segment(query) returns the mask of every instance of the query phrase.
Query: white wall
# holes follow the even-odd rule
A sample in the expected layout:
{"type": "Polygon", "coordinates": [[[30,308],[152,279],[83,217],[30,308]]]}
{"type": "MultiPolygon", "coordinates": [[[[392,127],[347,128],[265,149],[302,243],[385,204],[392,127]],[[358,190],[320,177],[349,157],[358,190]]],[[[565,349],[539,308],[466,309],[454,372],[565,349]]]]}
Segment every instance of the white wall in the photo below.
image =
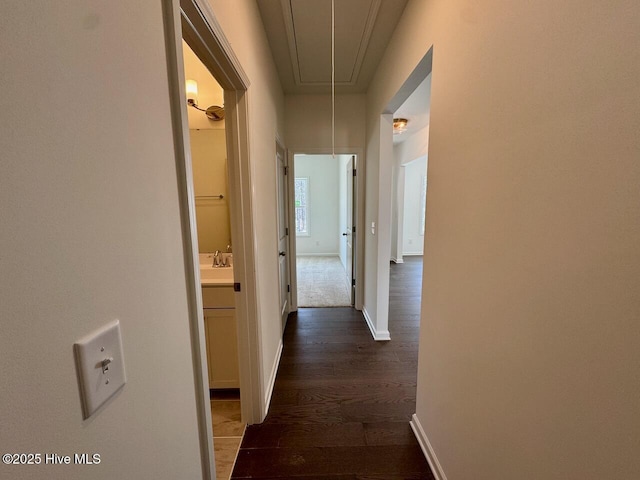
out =
{"type": "Polygon", "coordinates": [[[403,166],[423,156],[427,157],[429,142],[429,125],[414,133],[405,140],[394,145],[394,156],[396,164],[403,166]]]}
{"type": "Polygon", "coordinates": [[[424,156],[407,164],[403,167],[405,171],[404,176],[405,182],[403,192],[403,219],[402,226],[403,232],[402,236],[403,242],[403,255],[423,255],[424,236],[420,230],[422,213],[421,208],[421,203],[422,181],[427,171],[427,158],[424,156]]]}
{"type": "Polygon", "coordinates": [[[224,129],[210,129],[196,130],[190,129],[189,134],[195,197],[198,246],[200,252],[226,251],[226,247],[231,243],[228,182],[225,133],[224,129]],[[222,195],[222,199],[216,197],[222,195]]]}
{"type": "MultiPolygon", "coordinates": [[[[392,204],[391,245],[391,260],[398,263],[402,263],[402,257],[405,253],[409,255],[422,255],[423,236],[412,238],[410,245],[404,237],[405,231],[405,224],[404,211],[406,202],[409,201],[413,205],[414,200],[406,200],[405,198],[407,194],[415,196],[415,189],[405,194],[405,181],[413,181],[407,178],[407,173],[404,167],[420,157],[424,157],[425,161],[428,153],[429,129],[428,125],[400,142],[395,144],[393,149],[394,163],[392,170],[393,178],[392,204]],[[417,248],[416,240],[418,240],[421,247],[417,248]]],[[[422,170],[426,172],[426,162],[422,170]]],[[[430,87],[430,74],[427,78],[430,87]]]]}
{"type": "MultiPolygon", "coordinates": [[[[416,418],[449,480],[640,478],[638,399],[640,395],[639,323],[640,303],[637,286],[640,282],[640,136],[640,37],[640,6],[633,0],[617,0],[604,9],[596,1],[485,2],[481,5],[461,0],[410,1],[368,93],[369,146],[380,142],[375,138],[379,115],[426,52],[433,46],[433,73],[428,176],[429,183],[416,418]]],[[[371,158],[373,149],[368,149],[369,166],[385,160],[371,158]]]]}
{"type": "Polygon", "coordinates": [[[298,255],[338,255],[341,237],[339,231],[339,163],[338,157],[334,158],[330,155],[295,155],[295,176],[309,178],[308,216],[308,225],[309,235],[296,235],[296,250],[298,255]]]}
{"type": "Polygon", "coordinates": [[[401,167],[395,162],[392,168],[392,190],[391,207],[392,205],[391,231],[390,260],[396,263],[403,263],[403,246],[404,242],[403,238],[404,204],[405,168],[401,167]]]}
{"type": "Polygon", "coordinates": [[[230,2],[226,0],[209,0],[217,19],[251,83],[247,93],[249,104],[249,135],[253,190],[254,226],[256,234],[256,266],[258,297],[258,320],[261,336],[261,355],[263,366],[262,373],[265,385],[265,401],[268,393],[269,383],[273,378],[281,337],[281,321],[278,303],[279,296],[276,212],[276,135],[288,145],[284,132],[284,99],[256,2],[248,0],[230,2]]]}
{"type": "MultiPolygon", "coordinates": [[[[331,95],[285,95],[286,125],[286,135],[289,149],[295,153],[317,153],[309,150],[326,149],[331,152],[332,140],[331,117],[331,95]]],[[[335,106],[336,110],[335,143],[336,147],[347,147],[363,149],[365,142],[365,102],[366,98],[364,94],[342,94],[336,96],[335,106]]]]}
{"type": "Polygon", "coordinates": [[[0,178],[0,296],[2,333],[0,337],[0,448],[1,452],[100,453],[102,462],[93,466],[0,466],[0,478],[40,479],[45,478],[85,479],[144,478],[164,479],[201,478],[200,458],[184,264],[161,3],[111,3],[71,0],[64,2],[42,0],[38,2],[0,2],[0,70],[2,74],[0,129],[2,174],[0,178]],[[72,347],[75,341],[117,317],[120,321],[128,381],[123,390],[88,421],[83,421],[72,347]]]}
{"type": "Polygon", "coordinates": [[[368,115],[367,144],[367,153],[365,199],[365,246],[364,275],[366,279],[363,310],[373,335],[378,340],[388,340],[389,336],[388,326],[389,280],[390,271],[389,267],[391,240],[393,233],[392,225],[393,193],[393,154],[392,131],[393,119],[390,113],[374,116],[373,121],[368,115]],[[390,166],[380,175],[381,159],[390,166]]]}

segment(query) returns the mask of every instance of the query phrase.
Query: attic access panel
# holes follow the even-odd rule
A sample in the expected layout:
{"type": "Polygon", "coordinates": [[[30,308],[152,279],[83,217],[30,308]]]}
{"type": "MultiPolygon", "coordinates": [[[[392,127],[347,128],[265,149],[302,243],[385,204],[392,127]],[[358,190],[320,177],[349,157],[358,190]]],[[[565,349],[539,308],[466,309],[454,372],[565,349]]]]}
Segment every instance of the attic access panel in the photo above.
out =
{"type": "MultiPolygon", "coordinates": [[[[325,85],[331,83],[331,0],[283,0],[282,3],[295,79],[298,85],[325,85]]],[[[357,81],[380,5],[380,0],[335,1],[335,47],[336,51],[335,80],[337,85],[354,85],[357,81]]]]}

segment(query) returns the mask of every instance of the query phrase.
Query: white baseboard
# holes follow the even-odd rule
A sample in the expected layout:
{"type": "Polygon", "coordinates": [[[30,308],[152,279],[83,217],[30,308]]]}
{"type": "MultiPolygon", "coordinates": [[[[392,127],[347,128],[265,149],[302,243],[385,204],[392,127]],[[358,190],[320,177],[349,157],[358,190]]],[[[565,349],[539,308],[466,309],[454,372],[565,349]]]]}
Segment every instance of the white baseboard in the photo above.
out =
{"type": "Polygon", "coordinates": [[[365,319],[372,335],[375,341],[386,341],[391,340],[389,330],[382,331],[378,331],[374,326],[370,316],[365,307],[363,307],[362,311],[365,319]]]}
{"type": "Polygon", "coordinates": [[[401,264],[405,262],[403,260],[402,258],[398,259],[398,258],[393,257],[392,256],[391,261],[397,264],[401,264]]]}
{"type": "Polygon", "coordinates": [[[423,256],[423,252],[403,252],[403,256],[423,256]]]}
{"type": "Polygon", "coordinates": [[[419,444],[429,464],[433,474],[436,480],[447,480],[447,478],[438,459],[416,414],[413,414],[410,425],[419,444]]]}
{"type": "Polygon", "coordinates": [[[275,384],[276,377],[283,348],[283,342],[284,341],[280,340],[274,361],[272,369],[266,391],[264,401],[264,407],[265,417],[268,412],[275,384]]]}

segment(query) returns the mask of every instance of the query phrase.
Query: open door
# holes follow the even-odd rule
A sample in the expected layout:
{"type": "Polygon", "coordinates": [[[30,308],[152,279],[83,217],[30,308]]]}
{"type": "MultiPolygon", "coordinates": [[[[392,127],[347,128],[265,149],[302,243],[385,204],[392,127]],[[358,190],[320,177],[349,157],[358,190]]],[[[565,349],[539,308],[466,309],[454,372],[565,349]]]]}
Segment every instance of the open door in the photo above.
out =
{"type": "Polygon", "coordinates": [[[346,169],[346,231],[341,234],[345,237],[346,245],[346,263],[345,268],[348,285],[350,285],[351,306],[355,304],[355,257],[353,251],[355,243],[354,208],[354,188],[356,180],[355,156],[352,156],[345,167],[346,169]]]}
{"type": "Polygon", "coordinates": [[[276,145],[276,155],[278,208],[277,212],[278,232],[278,251],[279,277],[279,304],[281,312],[282,332],[284,332],[286,321],[289,311],[289,303],[290,291],[288,237],[289,233],[289,220],[287,200],[288,198],[288,189],[287,178],[288,170],[286,157],[284,149],[278,142],[276,145]]]}

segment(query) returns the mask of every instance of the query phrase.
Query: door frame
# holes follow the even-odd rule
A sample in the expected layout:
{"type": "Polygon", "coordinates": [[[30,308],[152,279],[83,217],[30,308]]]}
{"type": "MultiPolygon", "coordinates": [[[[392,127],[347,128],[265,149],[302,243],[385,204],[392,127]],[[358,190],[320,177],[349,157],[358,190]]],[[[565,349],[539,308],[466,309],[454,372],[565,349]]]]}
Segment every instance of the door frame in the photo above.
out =
{"type": "Polygon", "coordinates": [[[175,151],[187,291],[197,419],[203,478],[215,480],[215,471],[203,307],[200,279],[193,179],[189,139],[182,45],[183,38],[224,89],[226,144],[227,148],[231,230],[234,248],[234,279],[240,290],[235,293],[236,316],[238,329],[238,342],[242,420],[249,424],[261,421],[266,413],[261,399],[264,381],[262,375],[257,308],[255,268],[255,237],[252,216],[252,194],[249,158],[248,79],[206,0],[163,0],[163,12],[169,93],[175,151]]]}
{"type": "MultiPolygon", "coordinates": [[[[335,155],[351,155],[355,156],[354,168],[357,172],[353,199],[354,205],[354,214],[353,219],[356,230],[356,240],[354,244],[354,257],[355,265],[354,274],[356,281],[355,291],[354,308],[361,311],[363,307],[364,297],[364,263],[365,219],[364,214],[365,188],[365,165],[363,149],[358,147],[336,147],[335,155]]],[[[295,165],[294,159],[295,155],[332,155],[332,148],[306,148],[296,147],[288,150],[289,180],[289,191],[290,225],[295,225],[294,191],[295,165]]],[[[291,280],[291,311],[298,311],[297,294],[297,284],[296,263],[297,253],[295,232],[290,237],[290,255],[293,260],[290,262],[291,280]]]]}

